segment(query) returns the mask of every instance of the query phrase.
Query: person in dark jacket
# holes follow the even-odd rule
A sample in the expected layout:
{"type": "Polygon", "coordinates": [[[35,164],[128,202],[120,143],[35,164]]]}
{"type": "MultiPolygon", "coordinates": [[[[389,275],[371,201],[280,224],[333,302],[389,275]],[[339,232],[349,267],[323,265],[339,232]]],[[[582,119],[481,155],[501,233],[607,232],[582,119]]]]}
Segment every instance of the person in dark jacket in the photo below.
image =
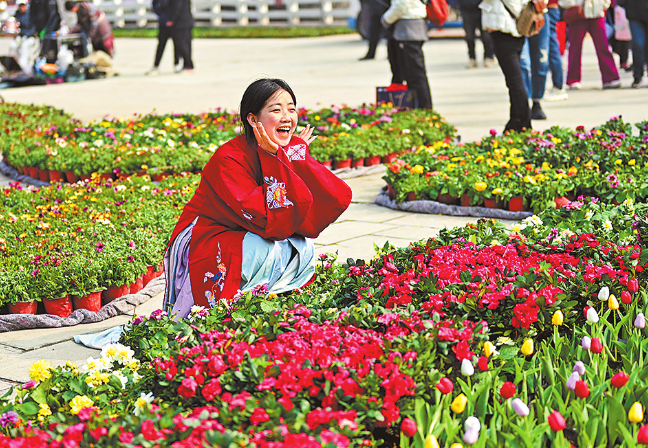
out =
{"type": "Polygon", "coordinates": [[[488,68],[495,66],[495,58],[493,46],[490,33],[482,28],[481,13],[479,6],[482,0],[459,0],[458,2],[462,19],[462,25],[466,34],[465,39],[468,47],[469,59],[466,69],[477,68],[477,64],[475,48],[476,34],[476,30],[479,30],[480,36],[484,49],[484,66],[488,68]]]}
{"type": "Polygon", "coordinates": [[[111,26],[103,11],[99,10],[92,2],[77,2],[69,0],[65,3],[66,10],[77,13],[78,22],[76,26],[69,31],[71,32],[82,31],[91,40],[92,46],[94,51],[103,51],[112,57],[114,56],[114,37],[111,26]]]}
{"type": "MultiPolygon", "coordinates": [[[[169,17],[168,9],[169,5],[169,0],[153,0],[152,5],[153,11],[158,17],[158,42],[153,67],[145,73],[149,76],[155,76],[159,73],[158,69],[168,40],[172,37],[172,29],[167,24],[169,17]]],[[[174,67],[178,66],[179,62],[179,57],[177,49],[174,42],[174,67]]]]}
{"type": "Polygon", "coordinates": [[[36,31],[30,16],[30,12],[27,4],[27,0],[17,0],[18,8],[14,16],[15,20],[19,27],[19,33],[9,45],[9,54],[14,57],[21,69],[26,74],[32,74],[35,60],[39,52],[39,43],[37,38],[35,37],[36,31]]]}
{"type": "Polygon", "coordinates": [[[369,60],[374,59],[377,46],[384,31],[381,22],[382,15],[386,12],[389,7],[389,0],[364,0],[362,3],[363,14],[366,13],[368,18],[367,20],[368,30],[368,50],[366,55],[359,60],[369,60]]]}
{"type": "Polygon", "coordinates": [[[633,69],[633,88],[640,88],[645,68],[648,61],[648,0],[618,0],[617,4],[626,10],[626,16],[629,20],[632,39],[633,69]]]}
{"type": "Polygon", "coordinates": [[[183,60],[183,66],[182,73],[192,73],[194,68],[192,60],[192,29],[194,24],[194,20],[191,13],[191,0],[171,0],[169,5],[167,26],[171,27],[173,41],[179,57],[183,60]]]}
{"type": "Polygon", "coordinates": [[[25,37],[30,37],[36,35],[35,27],[32,22],[30,16],[30,12],[27,4],[27,0],[18,0],[17,4],[18,8],[14,16],[20,27],[20,31],[19,35],[25,37]]]}

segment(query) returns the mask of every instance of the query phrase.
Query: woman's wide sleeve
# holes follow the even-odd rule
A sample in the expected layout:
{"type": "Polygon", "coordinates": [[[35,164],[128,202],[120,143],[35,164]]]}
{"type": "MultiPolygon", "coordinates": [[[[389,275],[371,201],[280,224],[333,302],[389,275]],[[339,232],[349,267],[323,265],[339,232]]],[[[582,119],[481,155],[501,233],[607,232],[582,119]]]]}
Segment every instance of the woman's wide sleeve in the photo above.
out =
{"type": "Polygon", "coordinates": [[[263,151],[259,151],[262,177],[261,185],[258,184],[252,169],[245,160],[237,157],[235,153],[226,153],[219,157],[214,158],[214,166],[210,168],[207,180],[215,193],[236,216],[234,220],[244,228],[267,239],[285,239],[296,233],[308,215],[313,202],[313,198],[306,184],[280,160],[275,156],[263,151]]]}
{"type": "Polygon", "coordinates": [[[285,162],[298,177],[304,181],[313,199],[313,204],[296,233],[306,237],[315,238],[327,227],[337,219],[348,207],[352,198],[352,192],[349,186],[335,175],[328,169],[312,158],[308,150],[308,146],[300,139],[295,139],[284,150],[279,152],[277,157],[285,162]]]}

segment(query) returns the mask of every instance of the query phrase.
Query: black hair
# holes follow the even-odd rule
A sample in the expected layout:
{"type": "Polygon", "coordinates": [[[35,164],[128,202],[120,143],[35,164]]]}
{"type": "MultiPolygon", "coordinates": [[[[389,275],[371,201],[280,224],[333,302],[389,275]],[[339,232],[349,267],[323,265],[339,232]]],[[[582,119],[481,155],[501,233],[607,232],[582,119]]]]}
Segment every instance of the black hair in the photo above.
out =
{"type": "Polygon", "coordinates": [[[242,122],[247,142],[252,146],[256,147],[257,141],[252,127],[248,121],[247,116],[251,113],[257,117],[268,100],[278,91],[282,89],[289,93],[296,107],[296,97],[289,85],[284,80],[271,78],[262,78],[249,85],[243,95],[240,105],[240,118],[242,122]]]}
{"type": "Polygon", "coordinates": [[[77,2],[72,0],[67,0],[65,3],[65,8],[67,11],[71,11],[77,4],[77,2]]]}

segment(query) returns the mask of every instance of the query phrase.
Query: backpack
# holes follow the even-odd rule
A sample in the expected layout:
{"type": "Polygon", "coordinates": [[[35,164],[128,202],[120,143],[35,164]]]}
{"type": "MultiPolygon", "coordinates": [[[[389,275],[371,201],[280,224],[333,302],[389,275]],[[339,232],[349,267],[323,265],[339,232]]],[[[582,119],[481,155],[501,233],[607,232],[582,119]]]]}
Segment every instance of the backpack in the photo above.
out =
{"type": "Polygon", "coordinates": [[[426,5],[427,19],[429,22],[436,26],[442,26],[446,21],[449,15],[449,10],[448,5],[446,0],[427,0],[423,2],[426,5]]]}

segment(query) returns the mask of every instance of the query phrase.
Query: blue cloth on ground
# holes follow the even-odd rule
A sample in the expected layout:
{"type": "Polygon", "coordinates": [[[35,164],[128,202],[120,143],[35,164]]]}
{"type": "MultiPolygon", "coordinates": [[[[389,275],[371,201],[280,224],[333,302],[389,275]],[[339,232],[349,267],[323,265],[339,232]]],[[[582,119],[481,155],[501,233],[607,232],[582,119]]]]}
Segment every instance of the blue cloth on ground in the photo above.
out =
{"type": "Polygon", "coordinates": [[[117,343],[124,332],[123,326],[117,326],[98,333],[74,336],[74,341],[90,348],[101,349],[113,343],[117,343]]]}

